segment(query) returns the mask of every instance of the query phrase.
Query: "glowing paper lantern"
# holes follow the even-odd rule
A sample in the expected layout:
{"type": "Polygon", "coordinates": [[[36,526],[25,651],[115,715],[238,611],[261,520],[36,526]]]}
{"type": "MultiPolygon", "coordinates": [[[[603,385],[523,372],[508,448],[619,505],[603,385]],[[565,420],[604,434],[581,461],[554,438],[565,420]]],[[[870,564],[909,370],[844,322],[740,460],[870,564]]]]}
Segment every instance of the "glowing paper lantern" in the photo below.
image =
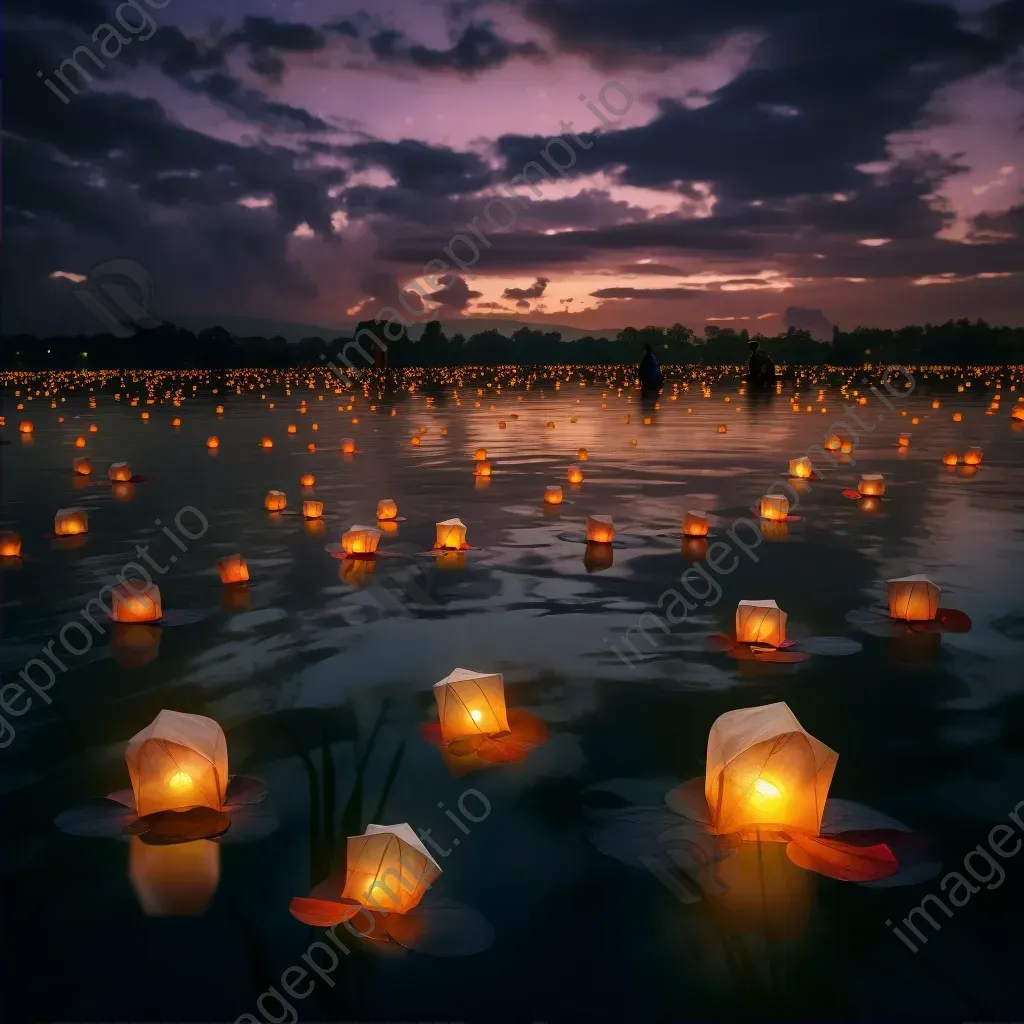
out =
{"type": "Polygon", "coordinates": [[[959,455],[955,452],[949,451],[944,454],[942,458],[943,464],[947,466],[956,466],[959,462],[959,455]]]}
{"type": "Polygon", "coordinates": [[[343,552],[347,555],[373,555],[376,551],[383,533],[375,528],[358,525],[353,525],[342,537],[341,543],[343,552]]]}
{"type": "Polygon", "coordinates": [[[831,434],[826,440],[824,444],[825,450],[834,451],[840,450],[842,443],[841,439],[837,436],[831,434]]]}
{"type": "Polygon", "coordinates": [[[586,525],[586,539],[588,543],[600,543],[611,544],[614,538],[614,525],[611,517],[602,515],[587,516],[586,525]]]}
{"type": "Polygon", "coordinates": [[[27,421],[22,421],[19,425],[19,431],[23,434],[32,434],[34,427],[31,421],[27,421]]]}
{"type": "Polygon", "coordinates": [[[800,458],[789,461],[789,476],[798,479],[809,479],[813,473],[813,465],[810,459],[805,457],[800,458]]]}
{"type": "Polygon", "coordinates": [[[718,426],[717,431],[719,434],[723,434],[727,433],[727,425],[723,424],[718,426]]]}
{"type": "Polygon", "coordinates": [[[246,583],[250,578],[248,567],[244,558],[239,554],[233,554],[220,559],[216,563],[222,583],[227,584],[246,583]]]}
{"type": "Polygon", "coordinates": [[[886,487],[884,476],[881,474],[865,474],[860,478],[857,489],[859,494],[863,496],[881,496],[885,493],[886,487]]]}
{"type": "Polygon", "coordinates": [[[84,448],[86,444],[85,438],[80,436],[75,439],[74,446],[77,448],[84,448]]]}
{"type": "Polygon", "coordinates": [[[958,412],[954,413],[952,418],[954,422],[962,422],[962,414],[958,412]]]}
{"type": "Polygon", "coordinates": [[[265,500],[265,506],[268,511],[281,511],[286,507],[287,501],[285,493],[277,490],[269,490],[266,495],[265,500]]]}
{"type": "Polygon", "coordinates": [[[315,478],[313,474],[306,473],[300,477],[300,486],[306,488],[315,486],[315,478]]]}
{"type": "Polygon", "coordinates": [[[265,449],[269,449],[273,447],[273,440],[268,436],[266,436],[261,439],[260,443],[260,447],[265,449]]]}
{"type": "Polygon", "coordinates": [[[911,435],[907,433],[899,434],[898,442],[899,446],[903,448],[909,447],[911,439],[911,435]]]}
{"type": "Polygon", "coordinates": [[[762,830],[818,836],[822,816],[838,755],[805,731],[786,704],[780,703],[728,712],[716,719],[709,733],[705,780],[705,794],[711,817],[711,832],[718,834],[738,834],[744,838],[775,838],[757,834],[762,830]]]}
{"type": "Polygon", "coordinates": [[[1016,421],[1024,421],[1024,405],[1016,405],[1011,412],[1011,418],[1016,421]]]}
{"type": "Polygon", "coordinates": [[[228,764],[226,738],[219,724],[207,717],[162,710],[151,724],[130,740],[125,755],[135,799],[135,807],[139,817],[166,810],[183,810],[191,807],[202,806],[222,810],[228,779],[228,764]]]}
{"type": "Polygon", "coordinates": [[[575,464],[571,464],[568,469],[567,474],[567,479],[570,484],[578,484],[583,483],[584,475],[580,467],[575,464]]]}
{"type": "Polygon", "coordinates": [[[127,482],[131,480],[132,473],[128,462],[115,462],[109,467],[108,474],[109,480],[119,482],[127,482]]]}
{"type": "Polygon", "coordinates": [[[396,502],[392,499],[386,498],[379,501],[377,507],[377,517],[378,521],[388,521],[395,520],[398,515],[398,508],[396,502]]]}
{"type": "Polygon", "coordinates": [[[88,513],[86,509],[78,507],[59,509],[55,515],[54,532],[57,536],[67,536],[85,534],[88,530],[88,513]]]}
{"type": "Polygon", "coordinates": [[[683,517],[682,526],[682,531],[685,536],[690,537],[703,537],[707,536],[709,527],[707,516],[705,512],[698,510],[688,510],[683,517]]]}
{"type": "Polygon", "coordinates": [[[491,736],[509,731],[502,676],[458,668],[433,686],[433,690],[438,708],[442,737],[445,743],[466,737],[479,736],[491,736]]]}
{"type": "Polygon", "coordinates": [[[762,497],[760,501],[760,514],[761,518],[774,521],[785,520],[789,512],[789,501],[784,495],[773,495],[769,494],[762,497]]]}
{"type": "Polygon", "coordinates": [[[556,505],[561,503],[563,499],[562,488],[556,485],[550,485],[545,488],[544,499],[545,503],[552,505],[556,505]]]}
{"type": "Polygon", "coordinates": [[[341,447],[343,454],[351,454],[355,452],[355,441],[350,438],[343,438],[342,441],[341,447]]]}
{"type": "Polygon", "coordinates": [[[785,642],[787,614],[779,608],[775,600],[761,600],[759,601],[739,601],[736,613],[736,629],[737,641],[741,643],[764,644],[778,648],[785,642]]]}
{"type": "Polygon", "coordinates": [[[82,457],[73,459],[73,470],[77,475],[86,476],[91,475],[92,471],[91,460],[86,457],[82,457]]]}
{"type": "Polygon", "coordinates": [[[436,524],[436,537],[435,548],[447,550],[459,550],[467,546],[466,538],[467,528],[459,518],[454,518],[436,524]]]}
{"type": "Polygon", "coordinates": [[[346,838],[346,879],[341,898],[355,901],[367,909],[403,915],[417,906],[429,888],[441,873],[442,870],[407,823],[388,826],[369,824],[364,835],[346,838]]]}
{"type": "Polygon", "coordinates": [[[482,461],[477,463],[475,471],[475,476],[488,478],[492,476],[493,466],[489,461],[482,461]]]}
{"type": "Polygon", "coordinates": [[[586,461],[589,459],[587,448],[579,448],[577,453],[577,457],[579,461],[586,461]]]}
{"type": "Polygon", "coordinates": [[[307,519],[319,519],[323,513],[323,502],[312,500],[304,500],[302,506],[303,516],[307,519]]]}
{"type": "Polygon", "coordinates": [[[162,616],[161,596],[156,584],[133,580],[121,584],[113,589],[111,599],[111,620],[120,623],[147,623],[159,621],[162,616]]]}
{"type": "Polygon", "coordinates": [[[175,428],[180,427],[181,423],[180,418],[176,417],[172,419],[171,426],[175,428]]]}
{"type": "Polygon", "coordinates": [[[487,456],[486,449],[482,448],[478,448],[474,454],[474,459],[477,461],[482,461],[486,460],[487,456]]]}
{"type": "Polygon", "coordinates": [[[217,449],[219,446],[219,438],[216,436],[210,436],[206,442],[206,447],[209,449],[217,449]]]}
{"type": "Polygon", "coordinates": [[[886,584],[890,617],[894,619],[909,621],[930,621],[936,618],[940,588],[924,575],[919,574],[888,580],[886,584]]]}
{"type": "Polygon", "coordinates": [[[979,447],[972,447],[967,449],[963,460],[966,465],[973,466],[979,465],[983,459],[983,449],[979,447]]]}
{"type": "Polygon", "coordinates": [[[20,557],[22,549],[22,543],[20,535],[15,532],[4,532],[0,534],[0,557],[9,557],[11,558],[20,557]]]}

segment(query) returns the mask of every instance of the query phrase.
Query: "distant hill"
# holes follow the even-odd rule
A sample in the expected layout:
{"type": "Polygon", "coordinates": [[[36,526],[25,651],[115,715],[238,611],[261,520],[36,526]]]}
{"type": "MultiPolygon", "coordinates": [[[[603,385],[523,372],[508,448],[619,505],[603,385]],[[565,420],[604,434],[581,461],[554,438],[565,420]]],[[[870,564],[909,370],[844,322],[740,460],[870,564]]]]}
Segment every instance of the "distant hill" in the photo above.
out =
{"type": "MultiPolygon", "coordinates": [[[[329,326],[277,321],[268,319],[237,316],[172,316],[167,318],[178,326],[195,333],[208,328],[218,326],[239,337],[267,337],[282,336],[292,343],[310,337],[332,338],[351,335],[357,325],[355,320],[329,326]]],[[[597,338],[614,339],[619,328],[590,331],[565,325],[484,317],[442,320],[442,328],[447,336],[460,333],[467,337],[488,330],[495,330],[507,336],[522,327],[545,332],[558,331],[565,340],[572,341],[589,336],[597,338]]],[[[424,324],[417,323],[409,330],[409,337],[419,340],[424,324]]]]}

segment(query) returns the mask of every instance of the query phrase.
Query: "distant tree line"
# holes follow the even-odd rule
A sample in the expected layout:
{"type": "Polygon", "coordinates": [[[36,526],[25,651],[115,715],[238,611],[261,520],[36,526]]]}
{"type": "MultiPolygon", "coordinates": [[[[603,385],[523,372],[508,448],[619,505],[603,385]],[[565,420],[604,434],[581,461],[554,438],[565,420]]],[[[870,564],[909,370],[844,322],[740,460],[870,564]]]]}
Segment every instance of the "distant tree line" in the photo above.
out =
{"type": "Polygon", "coordinates": [[[993,327],[984,321],[963,319],[939,325],[907,326],[896,330],[859,327],[849,332],[835,327],[830,341],[816,341],[809,332],[792,329],[772,337],[708,325],[700,336],[686,326],[625,328],[613,340],[589,337],[566,342],[557,331],[547,332],[524,327],[507,336],[493,330],[446,336],[437,320],[429,322],[417,342],[391,325],[370,321],[359,324],[354,339],[309,337],[293,343],[282,337],[238,337],[217,326],[194,334],[169,322],[127,338],[104,335],[39,338],[25,334],[0,337],[0,367],[9,370],[82,369],[207,369],[344,365],[357,370],[385,364],[390,367],[480,365],[629,364],[638,362],[645,344],[651,344],[663,366],[728,366],[744,363],[749,356],[749,341],[757,340],[780,367],[827,364],[855,367],[866,363],[965,365],[1000,365],[1024,363],[1024,327],[993,327]]]}

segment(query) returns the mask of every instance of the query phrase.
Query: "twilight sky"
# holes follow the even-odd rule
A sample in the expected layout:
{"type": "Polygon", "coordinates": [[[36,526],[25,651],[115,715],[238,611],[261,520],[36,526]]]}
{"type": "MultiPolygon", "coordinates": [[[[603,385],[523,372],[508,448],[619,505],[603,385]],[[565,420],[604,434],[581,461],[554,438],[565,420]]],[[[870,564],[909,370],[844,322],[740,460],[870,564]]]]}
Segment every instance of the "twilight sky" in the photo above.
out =
{"type": "Polygon", "coordinates": [[[240,315],[333,326],[406,302],[410,321],[491,315],[593,329],[681,322],[700,331],[710,322],[775,333],[788,309],[819,310],[846,328],[981,316],[998,323],[1024,324],[1024,0],[387,0],[17,0],[7,0],[4,148],[3,329],[41,332],[100,329],[72,293],[75,278],[114,258],[137,261],[154,280],[153,310],[162,317],[240,315]],[[90,80],[64,62],[79,46],[78,63],[90,80]],[[527,181],[508,184],[534,161],[527,181]]]}

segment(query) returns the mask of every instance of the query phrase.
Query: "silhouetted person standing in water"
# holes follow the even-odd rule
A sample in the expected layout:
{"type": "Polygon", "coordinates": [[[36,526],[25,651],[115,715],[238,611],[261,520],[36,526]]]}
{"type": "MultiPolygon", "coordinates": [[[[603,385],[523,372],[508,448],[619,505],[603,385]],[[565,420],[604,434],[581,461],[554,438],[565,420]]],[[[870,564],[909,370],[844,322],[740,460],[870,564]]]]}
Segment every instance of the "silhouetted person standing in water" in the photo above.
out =
{"type": "Polygon", "coordinates": [[[648,393],[656,392],[662,387],[663,379],[659,365],[650,344],[644,344],[645,351],[638,367],[638,373],[642,391],[648,393]]]}
{"type": "Polygon", "coordinates": [[[768,390],[774,386],[776,378],[776,371],[775,364],[767,354],[762,351],[757,341],[750,341],[751,353],[748,370],[748,382],[751,390],[768,390]]]}

